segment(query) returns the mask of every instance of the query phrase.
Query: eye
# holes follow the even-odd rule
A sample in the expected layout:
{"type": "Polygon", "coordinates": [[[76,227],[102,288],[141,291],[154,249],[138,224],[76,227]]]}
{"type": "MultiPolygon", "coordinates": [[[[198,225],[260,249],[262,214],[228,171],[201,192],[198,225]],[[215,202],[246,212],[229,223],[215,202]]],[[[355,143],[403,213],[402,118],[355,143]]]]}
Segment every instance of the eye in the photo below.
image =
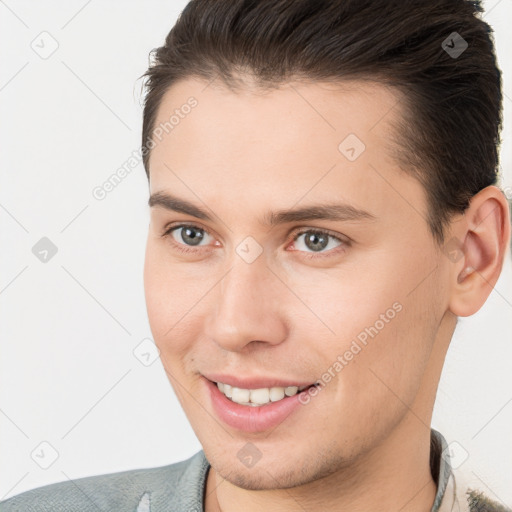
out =
{"type": "Polygon", "coordinates": [[[195,225],[188,225],[182,224],[180,225],[176,225],[166,229],[162,235],[164,238],[170,236],[173,240],[173,245],[179,250],[185,252],[190,252],[194,251],[194,248],[209,245],[207,240],[214,237],[205,229],[195,225]],[[201,243],[206,241],[207,243],[201,243]]]}
{"type": "Polygon", "coordinates": [[[344,241],[340,238],[324,230],[313,229],[309,229],[300,231],[294,235],[294,248],[299,251],[309,253],[306,258],[316,257],[318,253],[320,258],[325,255],[329,256],[333,253],[337,253],[338,249],[343,250],[349,245],[348,241],[344,241]]]}

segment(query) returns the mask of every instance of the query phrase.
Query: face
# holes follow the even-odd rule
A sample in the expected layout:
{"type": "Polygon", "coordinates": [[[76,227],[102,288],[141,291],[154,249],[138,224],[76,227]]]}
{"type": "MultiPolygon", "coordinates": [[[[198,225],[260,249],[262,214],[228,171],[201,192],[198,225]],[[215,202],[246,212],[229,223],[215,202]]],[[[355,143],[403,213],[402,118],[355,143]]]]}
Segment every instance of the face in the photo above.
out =
{"type": "MultiPolygon", "coordinates": [[[[388,150],[393,137],[391,124],[400,114],[399,97],[383,85],[354,82],[339,84],[288,84],[265,94],[249,89],[235,93],[216,85],[190,79],[174,85],[166,94],[160,106],[155,127],[168,124],[155,140],[150,163],[150,193],[161,198],[166,194],[187,202],[206,213],[173,211],[159,199],[151,209],[144,273],[147,309],[153,336],[172,386],[213,468],[227,480],[246,489],[273,489],[300,485],[362,462],[389,434],[410,420],[410,407],[429,424],[434,391],[431,353],[446,311],[446,265],[426,224],[426,196],[421,184],[400,169],[388,150]],[[299,406],[292,407],[273,424],[253,422],[253,428],[234,426],[225,421],[212,402],[212,390],[205,376],[220,375],[248,379],[261,377],[305,384],[319,381],[319,387],[302,392],[299,406]],[[257,462],[251,465],[242,458],[247,451],[257,462]],[[305,209],[300,215],[281,214],[305,209]],[[335,206],[335,215],[324,207],[335,206]]],[[[416,418],[413,428],[425,428],[416,418]]]]}

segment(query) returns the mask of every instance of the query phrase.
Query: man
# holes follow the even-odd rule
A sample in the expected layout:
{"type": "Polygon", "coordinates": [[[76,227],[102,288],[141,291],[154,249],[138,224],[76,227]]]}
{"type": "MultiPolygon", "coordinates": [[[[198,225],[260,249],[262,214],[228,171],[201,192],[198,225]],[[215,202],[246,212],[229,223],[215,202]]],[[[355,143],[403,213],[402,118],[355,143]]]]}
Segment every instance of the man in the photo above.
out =
{"type": "Polygon", "coordinates": [[[496,185],[501,114],[501,82],[488,27],[477,15],[480,3],[457,0],[399,2],[340,0],[194,0],[187,5],[147,72],[142,151],[150,189],[151,220],[147,242],[144,278],[149,321],[165,370],[203,449],[188,460],[164,467],[89,477],[28,491],[1,504],[0,510],[268,511],[442,511],[511,510],[468,485],[464,472],[451,468],[450,451],[442,434],[430,428],[438,382],[457,318],[472,315],[482,307],[500,274],[510,239],[510,219],[506,197],[496,185]]]}

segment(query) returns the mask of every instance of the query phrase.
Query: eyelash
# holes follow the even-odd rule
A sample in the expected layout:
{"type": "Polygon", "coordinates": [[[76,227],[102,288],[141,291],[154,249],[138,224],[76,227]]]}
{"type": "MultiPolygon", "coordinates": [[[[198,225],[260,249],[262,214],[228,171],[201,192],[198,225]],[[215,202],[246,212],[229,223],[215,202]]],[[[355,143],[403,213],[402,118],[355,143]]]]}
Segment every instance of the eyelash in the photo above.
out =
{"type": "MultiPolygon", "coordinates": [[[[316,259],[326,257],[331,257],[341,251],[344,251],[350,244],[348,240],[343,240],[337,236],[333,235],[330,231],[314,228],[304,228],[294,232],[292,241],[295,242],[298,237],[306,233],[312,233],[325,235],[343,244],[323,253],[306,253],[300,257],[307,259],[316,259]]],[[[182,228],[191,228],[202,231],[211,236],[211,233],[206,229],[194,224],[177,224],[179,225],[166,226],[164,229],[164,233],[160,236],[163,238],[169,238],[174,248],[183,253],[194,253],[198,250],[182,244],[177,242],[170,236],[173,231],[182,228]]],[[[297,250],[296,252],[303,253],[304,251],[297,250]]]]}

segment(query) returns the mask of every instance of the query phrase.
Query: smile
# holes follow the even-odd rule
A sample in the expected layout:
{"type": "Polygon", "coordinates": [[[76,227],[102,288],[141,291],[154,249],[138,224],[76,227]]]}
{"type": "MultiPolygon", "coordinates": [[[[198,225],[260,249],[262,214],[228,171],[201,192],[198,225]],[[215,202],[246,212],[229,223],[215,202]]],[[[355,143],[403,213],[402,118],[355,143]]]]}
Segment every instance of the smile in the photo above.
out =
{"type": "Polygon", "coordinates": [[[278,387],[251,389],[245,389],[236,387],[220,382],[216,382],[217,387],[227,398],[236,403],[256,407],[261,406],[273,402],[277,402],[287,397],[291,397],[304,390],[316,384],[308,386],[296,386],[278,387]]]}

